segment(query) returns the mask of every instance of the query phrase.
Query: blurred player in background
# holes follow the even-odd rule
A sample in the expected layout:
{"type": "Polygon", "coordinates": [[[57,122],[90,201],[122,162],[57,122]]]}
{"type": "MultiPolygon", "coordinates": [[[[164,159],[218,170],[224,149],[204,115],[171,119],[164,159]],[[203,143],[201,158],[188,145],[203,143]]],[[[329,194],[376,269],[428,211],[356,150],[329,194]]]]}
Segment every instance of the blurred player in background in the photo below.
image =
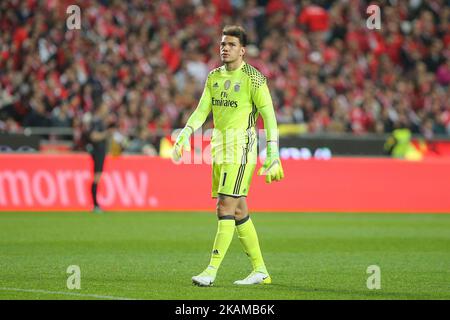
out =
{"type": "Polygon", "coordinates": [[[96,107],[93,119],[91,124],[89,136],[90,140],[90,144],[88,150],[93,159],[94,165],[94,177],[91,189],[92,198],[94,206],[94,212],[98,214],[102,212],[97,200],[97,190],[103,169],[105,158],[106,157],[108,140],[114,132],[114,125],[107,125],[107,119],[109,112],[108,104],[102,101],[96,107]]]}
{"type": "Polygon", "coordinates": [[[263,260],[256,231],[248,212],[246,199],[257,160],[257,139],[255,125],[259,114],[263,117],[267,140],[267,156],[263,166],[257,174],[266,175],[266,182],[280,181],[284,176],[279,156],[277,125],[271,97],[265,77],[255,68],[243,61],[247,43],[247,35],[241,26],[226,26],[223,30],[220,45],[220,54],[223,65],[209,72],[202,96],[196,109],[177,138],[173,151],[173,158],[177,161],[181,158],[183,150],[190,150],[190,135],[203,125],[212,110],[214,123],[214,133],[211,141],[212,151],[212,197],[217,199],[218,227],[209,264],[203,272],[191,278],[194,284],[202,286],[211,286],[215,280],[217,272],[231,242],[236,228],[240,241],[253,266],[253,270],[247,278],[233,282],[240,285],[263,284],[271,284],[271,278],[263,260]]]}

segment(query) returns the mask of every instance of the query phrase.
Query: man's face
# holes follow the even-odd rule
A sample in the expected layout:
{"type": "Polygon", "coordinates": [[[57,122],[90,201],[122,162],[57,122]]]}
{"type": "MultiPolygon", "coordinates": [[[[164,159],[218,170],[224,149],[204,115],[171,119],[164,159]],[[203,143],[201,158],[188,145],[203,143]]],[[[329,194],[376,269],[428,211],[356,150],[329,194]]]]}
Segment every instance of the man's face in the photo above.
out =
{"type": "Polygon", "coordinates": [[[245,52],[245,48],[240,44],[239,39],[238,37],[224,35],[221,40],[220,47],[220,56],[223,63],[231,63],[237,60],[244,55],[245,52]]]}

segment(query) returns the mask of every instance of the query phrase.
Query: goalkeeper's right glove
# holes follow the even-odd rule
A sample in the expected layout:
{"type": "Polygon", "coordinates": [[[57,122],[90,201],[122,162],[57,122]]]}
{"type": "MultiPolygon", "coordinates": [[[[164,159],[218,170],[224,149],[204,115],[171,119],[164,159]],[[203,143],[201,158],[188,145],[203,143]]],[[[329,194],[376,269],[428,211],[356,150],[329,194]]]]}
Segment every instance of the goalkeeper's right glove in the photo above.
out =
{"type": "Polygon", "coordinates": [[[179,161],[182,155],[183,150],[188,151],[192,150],[191,149],[190,144],[190,135],[192,134],[193,130],[190,126],[187,126],[182,129],[175,142],[175,144],[173,148],[172,155],[173,160],[178,161],[179,161]]]}
{"type": "Polygon", "coordinates": [[[284,174],[279,155],[278,147],[276,141],[268,141],[267,146],[266,159],[263,165],[258,172],[258,175],[266,175],[265,179],[266,183],[270,183],[273,181],[279,181],[284,178],[284,174]]]}

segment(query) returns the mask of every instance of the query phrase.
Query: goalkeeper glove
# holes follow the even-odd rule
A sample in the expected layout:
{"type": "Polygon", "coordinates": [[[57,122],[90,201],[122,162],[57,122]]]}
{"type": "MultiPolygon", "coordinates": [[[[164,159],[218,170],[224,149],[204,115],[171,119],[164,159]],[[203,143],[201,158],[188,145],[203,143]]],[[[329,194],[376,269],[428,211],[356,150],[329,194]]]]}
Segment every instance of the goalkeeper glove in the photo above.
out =
{"type": "Polygon", "coordinates": [[[175,144],[173,148],[172,156],[173,160],[178,161],[179,161],[182,155],[183,150],[188,151],[192,150],[191,149],[190,144],[190,135],[192,134],[193,130],[191,127],[187,126],[182,129],[175,142],[175,144]]]}
{"type": "Polygon", "coordinates": [[[265,179],[266,183],[270,183],[273,181],[279,181],[284,178],[284,174],[279,155],[278,147],[276,142],[271,141],[267,143],[267,150],[266,159],[263,165],[258,172],[258,175],[265,175],[266,177],[265,179]]]}

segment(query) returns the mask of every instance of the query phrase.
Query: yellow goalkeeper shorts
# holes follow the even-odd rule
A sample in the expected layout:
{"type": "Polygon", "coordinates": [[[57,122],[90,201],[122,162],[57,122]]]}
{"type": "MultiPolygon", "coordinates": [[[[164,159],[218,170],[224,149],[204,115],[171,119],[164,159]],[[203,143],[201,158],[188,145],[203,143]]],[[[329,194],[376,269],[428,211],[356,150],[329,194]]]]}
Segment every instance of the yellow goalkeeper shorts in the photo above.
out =
{"type": "Polygon", "coordinates": [[[215,149],[212,167],[212,197],[215,198],[220,194],[236,197],[247,196],[250,186],[251,181],[257,162],[257,151],[256,138],[254,134],[252,134],[245,144],[233,149],[234,149],[234,156],[230,157],[233,161],[221,161],[221,158],[217,156],[218,152],[215,149]],[[214,161],[215,158],[218,161],[214,161]]]}
{"type": "Polygon", "coordinates": [[[212,185],[212,197],[215,198],[220,194],[236,197],[247,196],[250,186],[251,181],[256,165],[251,163],[243,164],[213,164],[212,167],[213,172],[212,185]]]}

